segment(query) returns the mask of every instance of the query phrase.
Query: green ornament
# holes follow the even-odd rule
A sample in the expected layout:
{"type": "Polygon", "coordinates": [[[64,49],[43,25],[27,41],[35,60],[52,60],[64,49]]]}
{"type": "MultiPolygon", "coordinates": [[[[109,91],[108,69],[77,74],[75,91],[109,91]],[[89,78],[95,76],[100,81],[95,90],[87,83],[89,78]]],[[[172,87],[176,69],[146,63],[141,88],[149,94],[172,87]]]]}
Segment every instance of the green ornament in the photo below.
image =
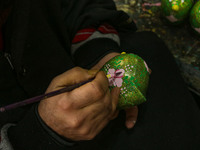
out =
{"type": "Polygon", "coordinates": [[[161,0],[161,6],[162,10],[161,8],[163,14],[168,21],[172,24],[176,25],[182,23],[189,14],[190,10],[192,7],[194,3],[194,0],[161,0]]]}
{"type": "Polygon", "coordinates": [[[146,101],[146,91],[148,86],[149,76],[150,69],[148,67],[146,63],[143,59],[138,56],[134,54],[128,54],[122,53],[122,54],[115,57],[108,61],[108,62],[100,69],[106,73],[109,81],[110,90],[115,87],[119,87],[121,89],[119,99],[118,105],[118,109],[122,109],[131,107],[137,105],[138,105],[146,101]]]}
{"type": "Polygon", "coordinates": [[[195,31],[197,33],[200,35],[200,1],[198,1],[193,7],[190,13],[190,22],[192,27],[195,31]]]}

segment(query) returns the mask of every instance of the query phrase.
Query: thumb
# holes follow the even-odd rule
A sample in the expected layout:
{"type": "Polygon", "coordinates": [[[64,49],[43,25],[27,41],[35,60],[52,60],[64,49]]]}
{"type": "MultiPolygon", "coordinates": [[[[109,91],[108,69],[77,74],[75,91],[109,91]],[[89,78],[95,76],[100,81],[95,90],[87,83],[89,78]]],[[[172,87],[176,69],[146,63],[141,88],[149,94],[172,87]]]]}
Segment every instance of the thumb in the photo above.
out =
{"type": "Polygon", "coordinates": [[[125,110],[126,112],[126,123],[125,124],[128,129],[134,128],[133,127],[135,124],[137,119],[138,113],[138,107],[136,106],[129,108],[125,110]]]}

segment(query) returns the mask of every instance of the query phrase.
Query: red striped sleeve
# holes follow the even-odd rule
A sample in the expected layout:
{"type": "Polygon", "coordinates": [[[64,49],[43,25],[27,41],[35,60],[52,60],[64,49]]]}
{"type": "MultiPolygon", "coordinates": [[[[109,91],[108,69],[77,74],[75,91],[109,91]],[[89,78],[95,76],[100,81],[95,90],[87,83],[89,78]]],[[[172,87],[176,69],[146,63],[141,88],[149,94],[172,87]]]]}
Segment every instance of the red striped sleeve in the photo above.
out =
{"type": "Polygon", "coordinates": [[[77,32],[73,40],[72,39],[72,44],[74,44],[85,41],[86,40],[96,31],[98,31],[103,34],[117,34],[118,36],[118,33],[111,25],[107,24],[102,24],[102,25],[97,28],[98,29],[92,28],[88,28],[80,30],[77,32]]]}
{"type": "Polygon", "coordinates": [[[107,24],[105,24],[101,25],[98,29],[98,31],[100,31],[102,33],[107,34],[111,33],[115,34],[119,34],[118,33],[111,25],[107,24]]]}
{"type": "Polygon", "coordinates": [[[72,41],[73,44],[76,43],[84,41],[90,37],[96,30],[95,28],[86,28],[88,29],[83,29],[78,31],[75,36],[73,40],[72,41]]]}

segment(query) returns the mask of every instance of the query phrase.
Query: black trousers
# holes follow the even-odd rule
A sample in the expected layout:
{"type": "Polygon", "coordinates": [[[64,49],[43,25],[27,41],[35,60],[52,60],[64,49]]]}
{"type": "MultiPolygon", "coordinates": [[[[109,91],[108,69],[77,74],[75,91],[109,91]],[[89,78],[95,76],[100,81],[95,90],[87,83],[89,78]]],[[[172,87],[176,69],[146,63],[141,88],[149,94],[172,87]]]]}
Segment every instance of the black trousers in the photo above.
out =
{"type": "Polygon", "coordinates": [[[140,56],[145,60],[152,71],[150,77],[150,81],[147,94],[147,102],[139,106],[139,113],[137,122],[134,128],[129,130],[125,128],[125,114],[122,110],[118,118],[110,122],[106,128],[92,141],[79,143],[81,148],[79,149],[112,150],[179,150],[200,149],[200,111],[192,96],[185,85],[177,67],[173,57],[162,40],[157,37],[154,33],[148,32],[128,33],[124,32],[120,33],[122,50],[127,52],[134,53],[140,56]]]}

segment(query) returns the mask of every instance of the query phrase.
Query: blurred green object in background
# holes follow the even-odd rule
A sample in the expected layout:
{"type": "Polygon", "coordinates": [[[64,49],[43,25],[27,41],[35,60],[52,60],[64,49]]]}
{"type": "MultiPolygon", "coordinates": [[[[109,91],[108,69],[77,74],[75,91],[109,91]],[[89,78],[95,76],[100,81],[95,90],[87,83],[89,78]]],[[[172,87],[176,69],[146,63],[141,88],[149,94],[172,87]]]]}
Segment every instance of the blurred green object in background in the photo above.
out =
{"type": "Polygon", "coordinates": [[[172,24],[177,25],[182,23],[187,18],[194,3],[194,0],[161,0],[161,7],[162,13],[168,21],[172,24]]]}
{"type": "Polygon", "coordinates": [[[199,36],[200,34],[200,1],[198,1],[193,7],[190,13],[190,22],[192,27],[196,33],[198,33],[199,36]]]}

